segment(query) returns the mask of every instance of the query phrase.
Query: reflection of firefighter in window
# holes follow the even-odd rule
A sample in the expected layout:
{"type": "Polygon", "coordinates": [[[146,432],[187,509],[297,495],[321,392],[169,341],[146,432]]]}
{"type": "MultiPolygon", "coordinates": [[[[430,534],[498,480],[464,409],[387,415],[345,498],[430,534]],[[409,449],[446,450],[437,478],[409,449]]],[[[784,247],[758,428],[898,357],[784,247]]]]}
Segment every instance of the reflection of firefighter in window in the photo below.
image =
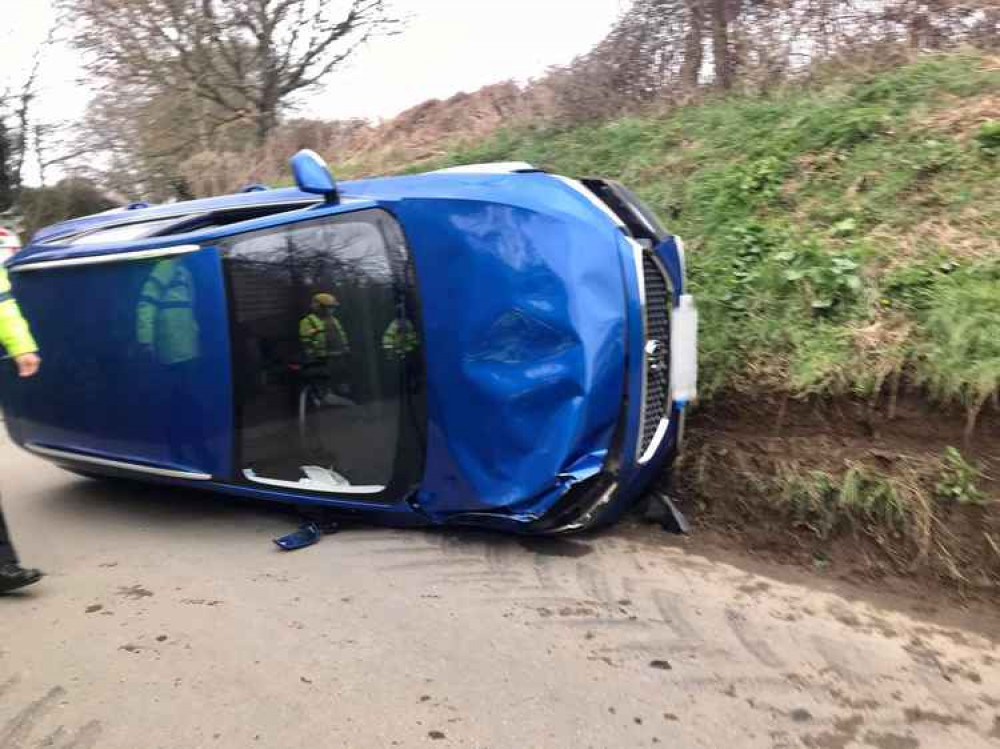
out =
{"type": "Polygon", "coordinates": [[[166,365],[177,365],[197,359],[199,355],[199,330],[194,311],[194,288],[192,273],[178,260],[164,260],[157,262],[142,288],[136,311],[136,338],[139,345],[155,362],[166,365]]]}
{"type": "Polygon", "coordinates": [[[198,399],[197,364],[200,354],[200,332],[196,315],[194,278],[181,260],[169,259],[156,262],[142,287],[136,309],[136,341],[149,362],[155,365],[155,378],[164,377],[163,381],[152,383],[161,400],[171,458],[183,465],[190,447],[198,467],[206,470],[212,467],[212,458],[208,451],[203,423],[203,408],[198,399]]]}
{"type": "Polygon", "coordinates": [[[391,359],[401,360],[418,348],[419,342],[417,334],[412,322],[406,318],[396,318],[389,325],[383,334],[381,343],[384,354],[391,359]]]}
{"type": "Polygon", "coordinates": [[[339,304],[334,296],[328,293],[317,293],[312,298],[311,311],[299,322],[299,336],[307,364],[326,362],[332,356],[348,353],[350,349],[347,337],[343,327],[334,310],[339,304]]]}
{"type": "Polygon", "coordinates": [[[350,395],[349,363],[350,345],[344,328],[336,313],[339,303],[334,295],[326,292],[315,294],[312,299],[310,312],[299,322],[299,337],[304,357],[304,372],[309,381],[320,390],[324,400],[329,405],[347,405],[334,394],[350,395]]]}

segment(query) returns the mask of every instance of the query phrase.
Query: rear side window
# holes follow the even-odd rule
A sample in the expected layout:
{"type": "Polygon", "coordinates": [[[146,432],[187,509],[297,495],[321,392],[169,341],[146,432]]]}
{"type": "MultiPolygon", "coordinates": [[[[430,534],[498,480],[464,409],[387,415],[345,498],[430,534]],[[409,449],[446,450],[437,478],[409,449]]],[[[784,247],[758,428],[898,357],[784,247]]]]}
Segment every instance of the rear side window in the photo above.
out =
{"type": "Polygon", "coordinates": [[[393,218],[383,211],[369,210],[294,223],[274,229],[237,236],[221,243],[228,282],[236,400],[239,472],[247,481],[319,492],[377,495],[403,475],[412,472],[413,420],[408,396],[417,390],[422,359],[413,283],[400,230],[393,218]]]}

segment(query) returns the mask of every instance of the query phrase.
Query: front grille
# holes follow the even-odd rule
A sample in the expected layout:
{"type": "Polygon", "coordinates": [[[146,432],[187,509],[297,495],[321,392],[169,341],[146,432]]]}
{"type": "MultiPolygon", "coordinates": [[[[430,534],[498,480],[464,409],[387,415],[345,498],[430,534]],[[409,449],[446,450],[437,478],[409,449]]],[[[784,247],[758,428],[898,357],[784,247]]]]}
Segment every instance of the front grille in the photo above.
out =
{"type": "Polygon", "coordinates": [[[668,281],[661,267],[647,251],[643,253],[643,280],[645,292],[645,316],[646,334],[644,364],[646,377],[646,385],[643,398],[642,427],[639,455],[643,456],[652,444],[662,419],[667,415],[669,407],[670,357],[670,312],[672,295],[668,281]]]}

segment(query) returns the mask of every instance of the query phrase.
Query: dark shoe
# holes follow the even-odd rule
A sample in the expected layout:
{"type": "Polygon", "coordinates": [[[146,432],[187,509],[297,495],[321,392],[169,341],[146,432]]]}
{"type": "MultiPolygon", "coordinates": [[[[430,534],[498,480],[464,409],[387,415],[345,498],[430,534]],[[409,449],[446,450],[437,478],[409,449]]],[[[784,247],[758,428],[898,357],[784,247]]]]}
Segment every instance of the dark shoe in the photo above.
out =
{"type": "Polygon", "coordinates": [[[43,573],[36,569],[26,569],[15,563],[11,563],[0,567],[0,594],[28,586],[38,582],[43,577],[43,573]]]}

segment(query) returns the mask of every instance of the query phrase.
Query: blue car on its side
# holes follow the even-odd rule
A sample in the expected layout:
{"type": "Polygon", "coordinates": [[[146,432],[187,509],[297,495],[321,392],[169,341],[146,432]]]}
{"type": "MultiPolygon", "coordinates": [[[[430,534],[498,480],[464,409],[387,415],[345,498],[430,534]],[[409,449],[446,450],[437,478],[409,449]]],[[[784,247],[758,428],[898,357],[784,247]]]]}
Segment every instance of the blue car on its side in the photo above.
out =
{"type": "Polygon", "coordinates": [[[681,432],[684,404],[694,396],[695,337],[693,305],[684,288],[683,247],[633,194],[612,180],[563,178],[521,164],[479,165],[417,175],[335,183],[321,160],[309,151],[292,159],[297,188],[251,188],[231,196],[154,206],[140,204],[47,227],[7,264],[16,296],[40,346],[44,364],[38,377],[20,381],[5,367],[1,388],[10,436],[23,448],[80,474],[150,480],[287,503],[315,504],[393,524],[474,524],[522,532],[557,533],[613,522],[672,459],[681,432]]]}

